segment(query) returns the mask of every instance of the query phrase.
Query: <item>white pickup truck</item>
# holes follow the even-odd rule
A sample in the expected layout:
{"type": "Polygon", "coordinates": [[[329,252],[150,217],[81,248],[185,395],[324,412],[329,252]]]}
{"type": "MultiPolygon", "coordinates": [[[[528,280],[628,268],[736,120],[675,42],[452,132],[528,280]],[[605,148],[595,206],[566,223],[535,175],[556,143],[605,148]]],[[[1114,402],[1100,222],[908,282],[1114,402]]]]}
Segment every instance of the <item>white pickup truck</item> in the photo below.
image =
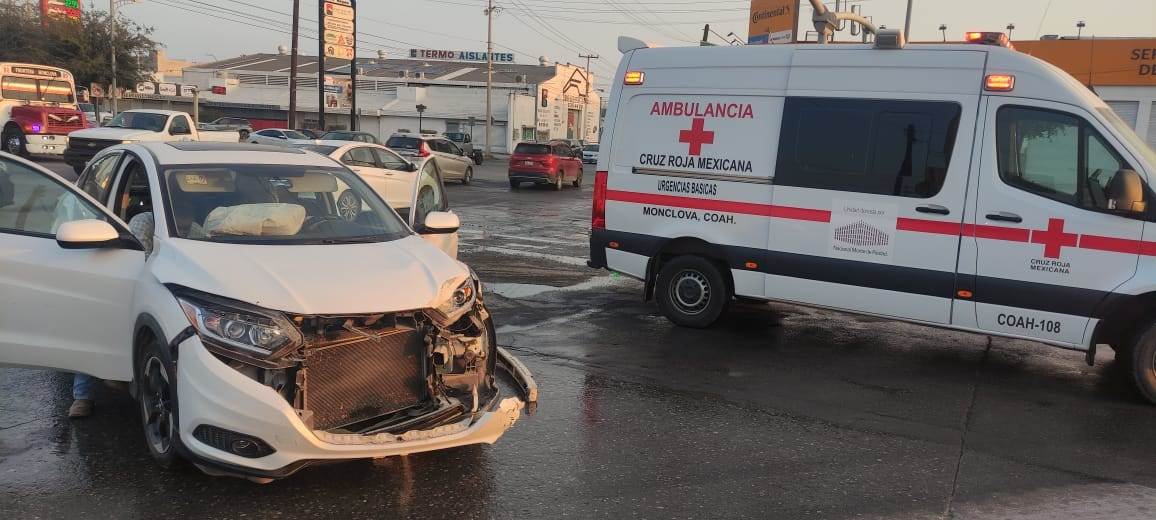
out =
{"type": "Polygon", "coordinates": [[[236,130],[225,130],[217,131],[199,130],[192,122],[191,116],[185,112],[162,110],[136,109],[122,112],[102,127],[74,131],[69,134],[69,145],[64,154],[64,160],[79,174],[96,153],[113,145],[141,142],[194,141],[229,142],[240,142],[240,133],[236,130]]]}

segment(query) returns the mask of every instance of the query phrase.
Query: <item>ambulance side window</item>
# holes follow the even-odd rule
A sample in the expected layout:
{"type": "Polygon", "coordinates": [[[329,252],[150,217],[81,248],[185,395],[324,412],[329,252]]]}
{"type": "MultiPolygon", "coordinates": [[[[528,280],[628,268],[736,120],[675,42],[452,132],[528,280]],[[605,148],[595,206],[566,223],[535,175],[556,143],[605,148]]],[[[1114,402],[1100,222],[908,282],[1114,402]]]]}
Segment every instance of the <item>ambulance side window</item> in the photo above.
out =
{"type": "Polygon", "coordinates": [[[959,104],[948,102],[874,100],[822,98],[787,98],[775,182],[779,185],[927,199],[937,194],[943,185],[956,138],[961,110],[959,104]]]}
{"type": "Polygon", "coordinates": [[[1110,209],[1109,202],[1111,185],[1119,171],[1131,168],[1094,128],[1082,119],[1073,115],[1050,110],[1011,106],[1001,108],[997,114],[997,152],[1000,178],[1007,184],[1031,193],[1067,204],[1088,209],[1105,211],[1110,209]]]}

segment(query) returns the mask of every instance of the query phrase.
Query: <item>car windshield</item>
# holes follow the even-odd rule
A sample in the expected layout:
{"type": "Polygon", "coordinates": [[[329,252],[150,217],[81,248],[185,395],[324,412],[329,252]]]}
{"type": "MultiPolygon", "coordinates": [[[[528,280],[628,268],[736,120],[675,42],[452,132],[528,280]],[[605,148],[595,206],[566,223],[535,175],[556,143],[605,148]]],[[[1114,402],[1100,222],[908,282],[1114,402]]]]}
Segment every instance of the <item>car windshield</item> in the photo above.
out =
{"type": "Polygon", "coordinates": [[[174,237],[193,240],[230,243],[292,245],[384,242],[406,237],[410,232],[403,221],[356,175],[344,168],[294,165],[246,164],[221,164],[217,165],[181,165],[165,168],[164,174],[170,233],[174,237]]]}
{"type": "Polygon", "coordinates": [[[64,81],[43,79],[38,79],[10,76],[4,76],[0,81],[0,97],[5,99],[62,103],[70,103],[74,101],[74,95],[70,83],[64,81]]]}
{"type": "Polygon", "coordinates": [[[145,112],[133,112],[123,112],[114,117],[106,126],[116,128],[126,128],[159,132],[164,129],[168,116],[164,114],[151,113],[145,112]]]}
{"type": "Polygon", "coordinates": [[[420,148],[421,140],[415,137],[397,136],[391,136],[385,146],[389,148],[409,150],[416,150],[420,148]]]}
{"type": "Polygon", "coordinates": [[[78,103],[79,110],[86,112],[95,112],[95,107],[93,104],[87,103],[80,103],[79,105],[78,103]]]}
{"type": "Polygon", "coordinates": [[[293,139],[310,139],[302,133],[297,132],[293,130],[282,130],[283,134],[288,138],[293,139]]]}
{"type": "Polygon", "coordinates": [[[354,139],[354,134],[347,132],[328,132],[322,136],[322,140],[339,140],[348,141],[354,139]]]}
{"type": "Polygon", "coordinates": [[[587,145],[584,147],[584,151],[594,152],[598,152],[599,150],[599,145],[595,144],[591,145],[587,145]]]}
{"type": "Polygon", "coordinates": [[[551,147],[545,144],[527,143],[519,143],[514,150],[514,154],[546,155],[551,153],[551,147]]]}
{"type": "Polygon", "coordinates": [[[340,147],[335,146],[325,145],[316,145],[311,144],[307,145],[299,145],[298,148],[309,151],[315,152],[327,156],[334,152],[334,151],[340,147]]]}
{"type": "Polygon", "coordinates": [[[450,132],[444,134],[449,140],[456,142],[463,142],[465,139],[465,134],[463,133],[450,132]]]}

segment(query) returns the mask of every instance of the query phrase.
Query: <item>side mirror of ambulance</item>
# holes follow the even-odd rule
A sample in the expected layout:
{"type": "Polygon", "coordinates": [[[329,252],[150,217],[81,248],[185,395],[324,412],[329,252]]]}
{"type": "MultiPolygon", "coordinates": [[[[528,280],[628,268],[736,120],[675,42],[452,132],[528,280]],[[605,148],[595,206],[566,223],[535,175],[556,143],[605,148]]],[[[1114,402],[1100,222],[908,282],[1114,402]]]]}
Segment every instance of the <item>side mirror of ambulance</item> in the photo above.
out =
{"type": "Polygon", "coordinates": [[[1108,189],[1109,209],[1132,214],[1146,213],[1145,185],[1139,174],[1133,170],[1126,169],[1119,171],[1109,184],[1108,189]]]}

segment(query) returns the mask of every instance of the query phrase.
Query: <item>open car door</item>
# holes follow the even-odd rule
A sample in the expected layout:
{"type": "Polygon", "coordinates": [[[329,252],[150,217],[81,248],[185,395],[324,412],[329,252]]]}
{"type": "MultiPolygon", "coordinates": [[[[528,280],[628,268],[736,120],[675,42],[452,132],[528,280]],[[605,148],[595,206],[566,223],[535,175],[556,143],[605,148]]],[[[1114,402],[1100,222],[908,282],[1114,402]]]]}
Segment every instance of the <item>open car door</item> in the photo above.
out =
{"type": "Polygon", "coordinates": [[[0,270],[0,365],[23,366],[81,372],[107,379],[127,381],[132,377],[133,294],[146,260],[144,249],[128,230],[126,225],[77,187],[49,171],[30,162],[0,153],[0,241],[3,245],[0,270]]]}
{"type": "Polygon", "coordinates": [[[458,254],[458,230],[459,222],[456,215],[449,213],[449,203],[440,171],[435,160],[427,160],[419,170],[416,181],[413,185],[413,196],[408,214],[409,225],[426,240],[456,259],[458,254]]]}

